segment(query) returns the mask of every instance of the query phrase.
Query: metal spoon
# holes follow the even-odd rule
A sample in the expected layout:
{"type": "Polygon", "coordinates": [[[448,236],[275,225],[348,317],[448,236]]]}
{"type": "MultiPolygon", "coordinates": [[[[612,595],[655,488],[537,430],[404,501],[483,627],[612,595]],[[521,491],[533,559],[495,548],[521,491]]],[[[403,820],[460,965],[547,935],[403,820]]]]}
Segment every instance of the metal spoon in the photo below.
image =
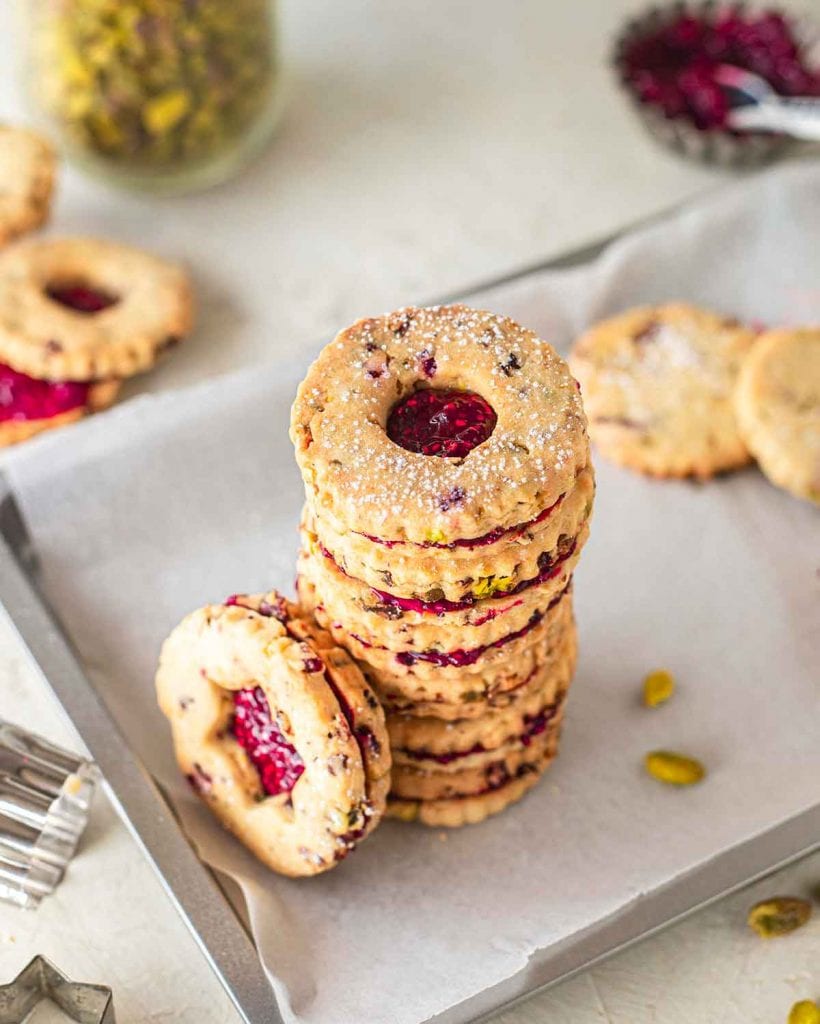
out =
{"type": "Polygon", "coordinates": [[[784,97],[777,93],[763,77],[732,65],[720,65],[715,72],[715,80],[727,90],[733,105],[726,120],[729,128],[739,131],[772,132],[803,140],[820,141],[820,97],[784,97]]]}

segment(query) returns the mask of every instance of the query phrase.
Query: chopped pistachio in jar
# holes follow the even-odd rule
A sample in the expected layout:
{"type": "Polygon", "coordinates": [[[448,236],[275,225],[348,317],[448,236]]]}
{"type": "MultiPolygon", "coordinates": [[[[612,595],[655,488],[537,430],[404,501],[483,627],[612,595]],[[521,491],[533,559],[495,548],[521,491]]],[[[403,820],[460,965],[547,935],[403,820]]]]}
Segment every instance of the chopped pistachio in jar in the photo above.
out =
{"type": "Polygon", "coordinates": [[[159,169],[209,159],[244,133],[253,123],[271,97],[276,72],[270,0],[41,0],[34,26],[35,83],[47,111],[58,120],[70,143],[103,158],[159,169]]]}

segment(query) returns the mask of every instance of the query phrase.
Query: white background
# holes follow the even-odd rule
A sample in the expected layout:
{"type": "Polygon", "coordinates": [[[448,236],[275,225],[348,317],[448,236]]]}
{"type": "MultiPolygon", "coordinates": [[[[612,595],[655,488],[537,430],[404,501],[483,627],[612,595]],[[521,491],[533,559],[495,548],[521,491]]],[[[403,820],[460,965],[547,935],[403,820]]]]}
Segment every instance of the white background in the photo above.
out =
{"type": "MultiPolygon", "coordinates": [[[[277,357],[324,336],[358,315],[448,292],[589,240],[722,181],[727,176],[682,164],[647,142],[612,85],[605,60],[608,41],[627,4],[612,0],[565,3],[490,2],[394,4],[292,0],[283,9],[291,98],[281,130],[269,154],[234,184],[204,196],[153,204],[106,191],[67,175],[55,217],[60,231],[107,234],[124,240],[141,235],[150,216],[157,250],[192,261],[205,316],[225,324],[224,343],[206,352],[194,341],[140,387],[168,387],[251,362],[277,357]],[[220,290],[220,261],[227,259],[263,285],[249,291],[242,309],[220,290]]],[[[101,800],[83,850],[60,893],[33,915],[0,908],[0,983],[15,973],[36,952],[44,952],[76,977],[113,984],[121,1021],[231,1021],[233,1014],[121,826],[101,800]]],[[[758,944],[744,931],[743,916],[752,895],[743,894],[504,1017],[507,1022],[546,1021],[679,1024],[704,1021],[744,1024],[783,1020],[793,999],[815,995],[810,969],[820,950],[820,925],[780,943],[758,944]]],[[[5,631],[0,632],[0,714],[64,739],[55,710],[5,631]]],[[[16,43],[5,6],[0,13],[4,65],[0,78],[0,115],[20,117],[9,67],[16,43]]],[[[762,889],[792,889],[797,883],[786,877],[762,889]]],[[[811,863],[795,870],[802,880],[813,878],[811,863]]]]}

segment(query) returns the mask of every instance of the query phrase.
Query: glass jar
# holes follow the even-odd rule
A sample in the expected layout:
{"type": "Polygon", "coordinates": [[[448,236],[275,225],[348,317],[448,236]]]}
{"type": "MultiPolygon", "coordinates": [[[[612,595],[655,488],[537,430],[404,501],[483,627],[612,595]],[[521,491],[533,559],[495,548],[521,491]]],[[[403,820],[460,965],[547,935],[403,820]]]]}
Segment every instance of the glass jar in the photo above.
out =
{"type": "Polygon", "coordinates": [[[88,170],[129,186],[164,192],[176,192],[205,187],[229,177],[264,145],[272,132],[280,107],[281,79],[277,47],[275,0],[23,0],[26,11],[26,76],[29,95],[67,155],[88,170]]]}

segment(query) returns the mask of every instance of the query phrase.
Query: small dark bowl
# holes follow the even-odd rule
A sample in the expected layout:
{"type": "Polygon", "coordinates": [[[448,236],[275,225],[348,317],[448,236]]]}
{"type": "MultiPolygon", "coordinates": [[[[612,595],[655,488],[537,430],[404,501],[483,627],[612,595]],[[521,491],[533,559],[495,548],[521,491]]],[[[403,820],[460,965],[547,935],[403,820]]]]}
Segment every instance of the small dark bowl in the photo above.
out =
{"type": "MultiPolygon", "coordinates": [[[[669,116],[660,107],[642,99],[628,78],[625,57],[633,44],[652,35],[686,15],[690,15],[701,21],[709,22],[728,8],[753,13],[757,9],[749,5],[734,3],[717,3],[712,0],[693,2],[681,1],[652,8],[628,21],[616,39],[612,56],[612,63],[624,91],[649,134],[666,147],[686,157],[704,164],[735,168],[746,168],[763,165],[783,155],[797,144],[791,139],[780,134],[757,132],[740,133],[723,127],[698,127],[688,115],[669,116]]],[[[808,26],[789,16],[788,21],[797,41],[806,45],[816,38],[816,31],[811,35],[808,26]]]]}

